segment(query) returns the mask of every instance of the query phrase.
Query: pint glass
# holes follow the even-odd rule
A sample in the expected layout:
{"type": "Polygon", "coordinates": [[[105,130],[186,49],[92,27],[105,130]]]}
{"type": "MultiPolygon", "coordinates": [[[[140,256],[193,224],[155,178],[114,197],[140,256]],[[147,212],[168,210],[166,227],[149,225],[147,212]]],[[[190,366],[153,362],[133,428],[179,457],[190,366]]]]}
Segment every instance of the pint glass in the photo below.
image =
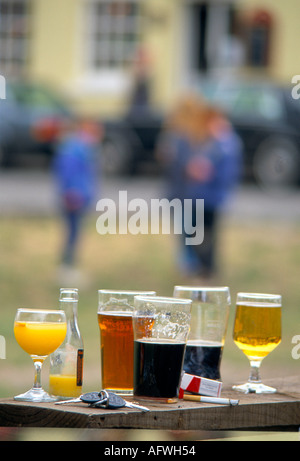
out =
{"type": "Polygon", "coordinates": [[[228,321],[230,306],[230,292],[228,287],[203,287],[175,286],[173,295],[180,298],[187,298],[192,300],[192,316],[191,327],[187,342],[183,369],[187,373],[210,379],[221,379],[220,369],[221,361],[228,321]]]}
{"type": "Polygon", "coordinates": [[[127,395],[132,395],[133,391],[133,338],[132,317],[134,296],[139,294],[156,296],[154,291],[133,291],[111,290],[102,289],[98,291],[98,322],[100,334],[101,384],[102,388],[116,393],[127,395]]]}
{"type": "Polygon", "coordinates": [[[136,296],[134,302],[133,324],[134,336],[134,396],[139,399],[153,400],[159,402],[172,403],[177,401],[181,379],[184,354],[190,325],[191,311],[191,300],[162,297],[152,297],[136,296]]]}

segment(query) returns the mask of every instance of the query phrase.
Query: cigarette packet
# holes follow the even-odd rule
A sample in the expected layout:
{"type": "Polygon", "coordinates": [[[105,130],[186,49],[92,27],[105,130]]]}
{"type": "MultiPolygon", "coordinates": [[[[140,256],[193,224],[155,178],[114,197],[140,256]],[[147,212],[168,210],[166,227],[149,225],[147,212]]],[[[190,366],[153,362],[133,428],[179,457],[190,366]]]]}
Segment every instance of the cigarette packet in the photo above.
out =
{"type": "Polygon", "coordinates": [[[194,375],[184,373],[181,382],[179,393],[179,399],[182,399],[185,391],[195,394],[210,396],[215,397],[219,397],[221,394],[222,382],[215,380],[209,379],[194,375]]]}

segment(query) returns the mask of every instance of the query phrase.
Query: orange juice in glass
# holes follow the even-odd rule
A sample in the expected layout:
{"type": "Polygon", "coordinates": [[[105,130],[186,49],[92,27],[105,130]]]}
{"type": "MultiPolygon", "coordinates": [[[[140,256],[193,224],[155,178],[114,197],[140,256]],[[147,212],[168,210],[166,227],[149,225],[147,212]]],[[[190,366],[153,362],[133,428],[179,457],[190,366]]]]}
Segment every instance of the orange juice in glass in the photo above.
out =
{"type": "Polygon", "coordinates": [[[50,393],[59,396],[63,396],[68,397],[71,395],[75,397],[79,397],[82,393],[82,389],[77,383],[77,377],[73,375],[61,375],[55,374],[57,375],[49,375],[49,385],[50,393]]]}
{"type": "Polygon", "coordinates": [[[16,340],[23,350],[33,357],[38,356],[38,357],[47,356],[59,347],[58,346],[64,341],[66,333],[66,323],[43,322],[25,321],[27,322],[20,321],[16,321],[14,325],[14,332],[16,340]]]}
{"type": "Polygon", "coordinates": [[[17,341],[21,348],[30,355],[33,360],[35,368],[35,379],[32,389],[25,393],[14,397],[15,400],[21,400],[39,402],[55,401],[56,399],[43,390],[41,384],[41,371],[42,365],[47,356],[53,352],[58,348],[65,338],[67,329],[66,318],[64,311],[60,310],[26,309],[18,309],[15,319],[14,326],[14,334],[17,341]]]}

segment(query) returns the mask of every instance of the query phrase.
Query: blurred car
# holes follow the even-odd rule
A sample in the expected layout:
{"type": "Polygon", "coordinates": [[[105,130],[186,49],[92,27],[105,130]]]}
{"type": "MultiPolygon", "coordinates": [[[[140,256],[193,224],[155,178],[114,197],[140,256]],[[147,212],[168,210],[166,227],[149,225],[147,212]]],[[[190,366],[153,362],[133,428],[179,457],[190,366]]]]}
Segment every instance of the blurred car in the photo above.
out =
{"type": "Polygon", "coordinates": [[[300,102],[292,98],[291,89],[270,82],[254,81],[224,81],[218,84],[211,82],[205,83],[199,88],[206,98],[219,107],[227,114],[233,126],[244,143],[244,172],[246,177],[251,177],[261,184],[271,186],[285,186],[299,183],[300,179],[300,102]]]}
{"type": "Polygon", "coordinates": [[[126,174],[133,175],[138,173],[146,167],[151,167],[157,170],[158,165],[156,164],[155,155],[156,144],[159,137],[164,119],[164,115],[154,112],[151,109],[142,111],[142,113],[134,112],[129,113],[118,119],[102,121],[104,133],[101,152],[102,156],[102,165],[104,173],[111,175],[126,174]]]}
{"type": "MultiPolygon", "coordinates": [[[[290,89],[268,82],[222,81],[224,82],[202,81],[192,88],[214,104],[224,110],[231,121],[233,126],[242,139],[244,146],[244,167],[245,177],[251,177],[261,184],[278,186],[299,183],[300,177],[300,102],[292,98],[290,89]]],[[[155,163],[155,148],[163,123],[163,114],[154,114],[150,111],[143,116],[128,117],[104,123],[106,133],[103,148],[104,169],[110,173],[133,173],[138,171],[140,166],[149,161],[155,163]]]]}
{"type": "Polygon", "coordinates": [[[16,164],[23,159],[29,154],[43,155],[47,158],[51,158],[56,140],[62,125],[63,120],[72,115],[72,112],[65,101],[47,88],[33,83],[19,82],[6,82],[6,99],[0,100],[0,164],[3,166],[11,166],[16,164]]]}

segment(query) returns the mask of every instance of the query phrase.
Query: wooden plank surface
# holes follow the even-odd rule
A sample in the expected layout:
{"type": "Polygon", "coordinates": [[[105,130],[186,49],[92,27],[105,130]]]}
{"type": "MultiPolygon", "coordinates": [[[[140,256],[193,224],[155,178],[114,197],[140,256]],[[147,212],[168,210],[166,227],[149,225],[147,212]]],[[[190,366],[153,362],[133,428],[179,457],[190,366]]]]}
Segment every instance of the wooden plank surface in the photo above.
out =
{"type": "Polygon", "coordinates": [[[147,413],[127,408],[116,410],[93,409],[82,403],[59,406],[53,403],[45,404],[31,404],[24,402],[17,402],[12,399],[0,399],[0,426],[29,427],[95,428],[129,428],[176,430],[221,430],[246,429],[295,427],[300,426],[300,381],[298,376],[269,380],[266,384],[276,386],[279,391],[275,394],[256,395],[254,394],[244,395],[231,390],[231,385],[223,385],[222,397],[240,399],[239,406],[228,406],[185,401],[180,400],[175,404],[147,404],[140,402],[151,410],[147,413]]]}

